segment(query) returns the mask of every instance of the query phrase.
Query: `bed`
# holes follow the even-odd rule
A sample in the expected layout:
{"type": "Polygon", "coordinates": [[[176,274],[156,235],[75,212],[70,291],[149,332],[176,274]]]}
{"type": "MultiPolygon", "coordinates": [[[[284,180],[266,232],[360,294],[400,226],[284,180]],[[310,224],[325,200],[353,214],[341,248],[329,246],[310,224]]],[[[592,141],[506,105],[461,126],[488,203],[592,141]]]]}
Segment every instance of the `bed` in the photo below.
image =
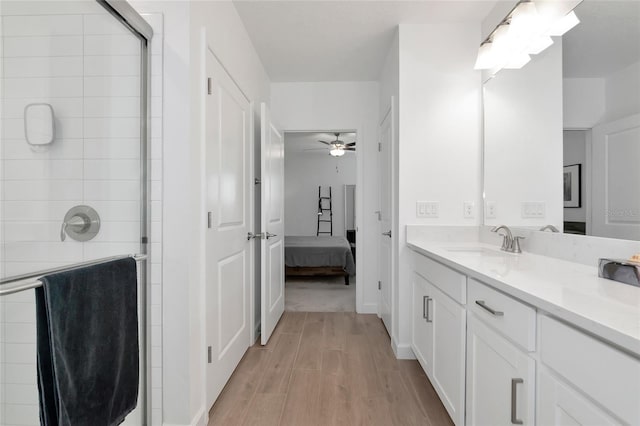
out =
{"type": "Polygon", "coordinates": [[[285,236],[285,272],[287,276],[334,276],[339,275],[344,276],[345,285],[349,285],[349,276],[355,274],[355,264],[350,245],[346,238],[337,236],[285,236]]]}

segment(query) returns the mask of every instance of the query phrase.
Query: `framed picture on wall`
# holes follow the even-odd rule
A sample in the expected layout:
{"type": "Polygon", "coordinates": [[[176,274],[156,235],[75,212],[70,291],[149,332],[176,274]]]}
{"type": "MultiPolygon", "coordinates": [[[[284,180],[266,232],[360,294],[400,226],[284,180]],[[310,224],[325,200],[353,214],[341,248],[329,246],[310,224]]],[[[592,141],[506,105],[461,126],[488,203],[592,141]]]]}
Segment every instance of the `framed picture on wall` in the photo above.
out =
{"type": "Polygon", "coordinates": [[[575,164],[573,165],[564,166],[563,177],[563,185],[564,207],[567,208],[581,208],[581,164],[575,164]]]}

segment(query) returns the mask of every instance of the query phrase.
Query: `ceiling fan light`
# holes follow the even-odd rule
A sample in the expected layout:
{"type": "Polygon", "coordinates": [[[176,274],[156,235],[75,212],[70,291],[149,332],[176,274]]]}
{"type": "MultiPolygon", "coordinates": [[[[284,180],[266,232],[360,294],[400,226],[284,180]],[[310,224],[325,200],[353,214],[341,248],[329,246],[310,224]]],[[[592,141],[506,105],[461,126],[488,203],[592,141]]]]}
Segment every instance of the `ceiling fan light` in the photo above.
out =
{"type": "Polygon", "coordinates": [[[329,154],[332,156],[337,157],[343,156],[345,153],[344,149],[338,147],[334,147],[329,150],[329,154]]]}

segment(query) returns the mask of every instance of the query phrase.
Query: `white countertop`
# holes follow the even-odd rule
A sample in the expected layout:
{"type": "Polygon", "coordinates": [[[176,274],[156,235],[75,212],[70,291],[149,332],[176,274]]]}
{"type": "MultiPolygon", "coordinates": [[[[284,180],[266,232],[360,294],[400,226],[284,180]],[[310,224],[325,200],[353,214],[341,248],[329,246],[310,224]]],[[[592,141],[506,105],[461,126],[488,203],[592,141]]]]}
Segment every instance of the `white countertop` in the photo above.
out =
{"type": "Polygon", "coordinates": [[[496,246],[480,243],[434,242],[408,238],[407,245],[413,250],[457,270],[554,316],[564,320],[613,344],[640,357],[640,288],[598,277],[597,267],[585,265],[529,253],[515,254],[503,252],[496,246]]]}

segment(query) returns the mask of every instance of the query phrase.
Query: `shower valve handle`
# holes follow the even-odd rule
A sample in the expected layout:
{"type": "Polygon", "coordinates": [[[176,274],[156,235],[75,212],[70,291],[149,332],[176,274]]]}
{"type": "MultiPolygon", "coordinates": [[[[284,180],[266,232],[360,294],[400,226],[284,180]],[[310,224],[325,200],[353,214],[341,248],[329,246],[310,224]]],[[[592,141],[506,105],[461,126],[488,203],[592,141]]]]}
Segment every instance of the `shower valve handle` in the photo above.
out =
{"type": "Polygon", "coordinates": [[[83,229],[88,228],[91,223],[89,218],[86,219],[79,215],[77,215],[66,221],[62,223],[60,235],[61,241],[65,241],[67,233],[67,228],[71,228],[78,232],[82,232],[83,229]]]}

